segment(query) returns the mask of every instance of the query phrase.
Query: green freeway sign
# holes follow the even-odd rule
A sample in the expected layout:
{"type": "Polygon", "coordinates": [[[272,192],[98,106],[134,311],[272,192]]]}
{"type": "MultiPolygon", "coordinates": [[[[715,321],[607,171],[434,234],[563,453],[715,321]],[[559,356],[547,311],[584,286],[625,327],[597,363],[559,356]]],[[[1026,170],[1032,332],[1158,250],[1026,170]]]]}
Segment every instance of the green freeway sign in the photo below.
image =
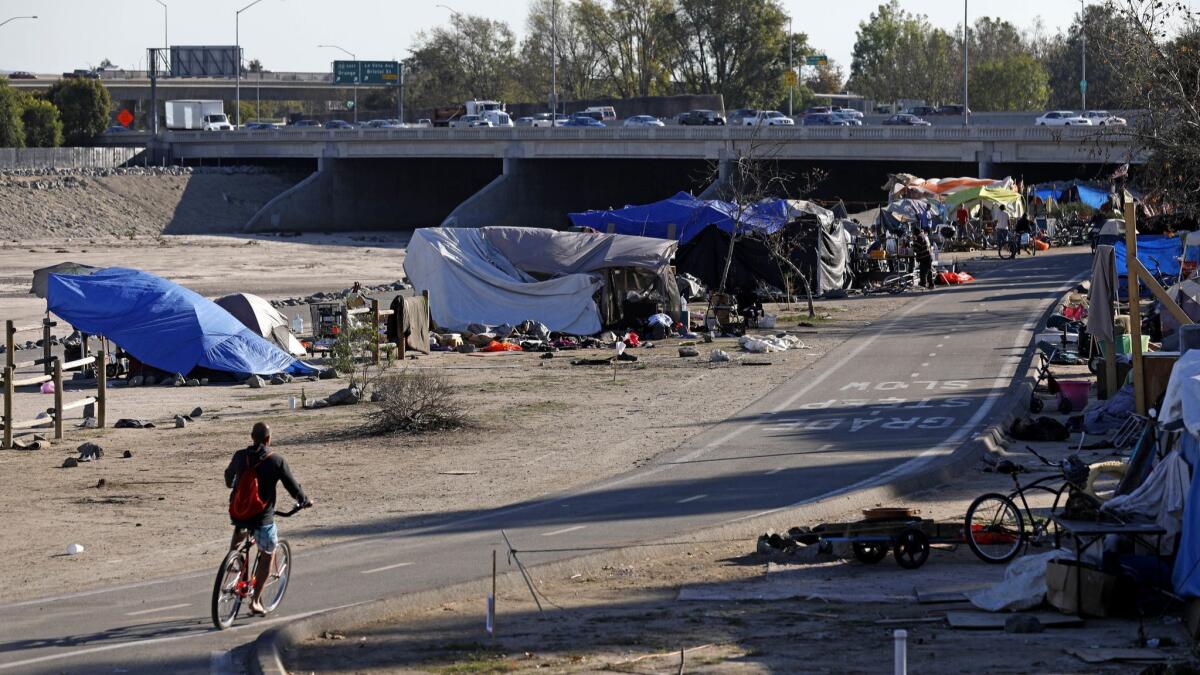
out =
{"type": "Polygon", "coordinates": [[[399,85],[400,69],[398,62],[394,61],[334,61],[334,83],[341,85],[351,85],[355,84],[370,85],[399,85]]]}
{"type": "Polygon", "coordinates": [[[818,55],[809,55],[805,57],[805,65],[810,66],[823,66],[828,65],[828,55],[820,54],[818,55]]]}

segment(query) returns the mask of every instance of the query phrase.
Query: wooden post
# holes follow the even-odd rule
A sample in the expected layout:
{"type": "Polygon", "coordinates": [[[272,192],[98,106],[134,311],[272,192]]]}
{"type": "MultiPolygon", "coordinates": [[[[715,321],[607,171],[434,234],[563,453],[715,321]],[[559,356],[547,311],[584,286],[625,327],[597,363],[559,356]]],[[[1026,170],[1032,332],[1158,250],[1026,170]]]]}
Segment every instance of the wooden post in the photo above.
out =
{"type": "Polygon", "coordinates": [[[6,322],[6,366],[13,367],[15,363],[15,326],[11,319],[6,322]]]}
{"type": "MultiPolygon", "coordinates": [[[[4,433],[3,440],[5,449],[12,449],[13,433],[12,435],[14,419],[12,407],[13,399],[15,393],[14,380],[15,370],[10,364],[4,368],[4,401],[3,405],[4,423],[4,433]]],[[[13,323],[9,320],[8,325],[10,329],[13,323]]],[[[9,334],[11,339],[12,334],[10,330],[9,334]]]]}
{"type": "Polygon", "coordinates": [[[54,428],[54,436],[57,441],[63,439],[63,390],[62,361],[58,359],[53,359],[51,366],[52,370],[54,391],[54,407],[55,411],[54,428]]]}
{"type": "Polygon", "coordinates": [[[52,374],[52,365],[50,361],[52,356],[51,347],[51,330],[52,322],[47,318],[43,320],[42,342],[43,350],[43,374],[52,374]]]}
{"type": "Polygon", "coordinates": [[[101,350],[97,357],[95,365],[97,376],[97,400],[96,407],[98,428],[105,428],[106,384],[107,377],[106,368],[107,363],[106,346],[106,342],[101,340],[101,350]]]}
{"type": "Polygon", "coordinates": [[[372,297],[371,302],[371,312],[372,318],[371,322],[372,332],[372,357],[373,365],[379,366],[380,362],[380,351],[379,320],[380,320],[378,299],[372,297]]]}
{"type": "Polygon", "coordinates": [[[1145,398],[1145,382],[1141,338],[1140,293],[1140,286],[1136,270],[1137,263],[1136,220],[1136,205],[1127,200],[1124,205],[1126,254],[1129,299],[1130,349],[1134,379],[1135,411],[1140,415],[1145,415],[1148,407],[1145,398]]]}

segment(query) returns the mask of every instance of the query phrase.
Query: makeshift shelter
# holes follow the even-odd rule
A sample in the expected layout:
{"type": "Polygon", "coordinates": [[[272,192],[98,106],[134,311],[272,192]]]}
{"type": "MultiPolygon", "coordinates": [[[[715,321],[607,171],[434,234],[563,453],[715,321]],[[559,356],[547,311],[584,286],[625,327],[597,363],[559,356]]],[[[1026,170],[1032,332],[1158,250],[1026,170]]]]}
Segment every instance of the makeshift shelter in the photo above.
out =
{"type": "Polygon", "coordinates": [[[1096,245],[1106,245],[1113,246],[1119,241],[1123,241],[1124,237],[1124,221],[1119,219],[1109,219],[1103,223],[1101,227],[1096,233],[1096,245]]]}
{"type": "Polygon", "coordinates": [[[928,201],[915,199],[901,199],[890,203],[879,211],[880,222],[890,230],[896,231],[900,230],[909,231],[914,224],[926,228],[942,223],[941,211],[937,205],[928,201]]]}
{"type": "Polygon", "coordinates": [[[290,331],[287,318],[264,299],[255,295],[244,293],[236,293],[216,299],[214,302],[226,310],[248,328],[275,344],[293,356],[304,356],[308,353],[303,346],[290,331]]]}
{"type": "MultiPolygon", "coordinates": [[[[1167,289],[1167,294],[1193,322],[1200,321],[1200,280],[1190,279],[1181,282],[1167,289]]],[[[1162,336],[1168,336],[1178,330],[1180,324],[1170,312],[1163,311],[1158,314],[1162,336]]]]}
{"type": "Polygon", "coordinates": [[[431,310],[436,325],[453,330],[465,330],[468,324],[516,324],[530,319],[543,323],[554,331],[588,336],[644,310],[650,305],[673,316],[680,311],[680,301],[670,262],[678,245],[675,241],[627,235],[563,232],[537,228],[486,227],[474,229],[426,228],[416,230],[406,252],[404,270],[416,288],[429,291],[434,300],[431,310]]]}
{"type": "Polygon", "coordinates": [[[954,211],[961,205],[965,205],[970,212],[981,207],[996,211],[1002,204],[1012,217],[1018,217],[1024,213],[1024,206],[1021,193],[1009,188],[985,187],[972,187],[957,191],[945,197],[944,203],[947,210],[954,211]]]}
{"type": "Polygon", "coordinates": [[[64,262],[55,265],[34,270],[33,282],[30,292],[40,298],[46,298],[48,279],[51,274],[84,275],[89,275],[101,268],[74,262],[64,262]]]}
{"type": "Polygon", "coordinates": [[[115,267],[96,271],[90,275],[50,274],[48,282],[48,310],[83,332],[106,337],[143,363],[169,373],[189,374],[198,369],[242,376],[250,374],[265,375],[278,373],[311,374],[316,369],[297,360],[244,325],[222,307],[192,291],[162,278],[137,270],[115,267]]]}

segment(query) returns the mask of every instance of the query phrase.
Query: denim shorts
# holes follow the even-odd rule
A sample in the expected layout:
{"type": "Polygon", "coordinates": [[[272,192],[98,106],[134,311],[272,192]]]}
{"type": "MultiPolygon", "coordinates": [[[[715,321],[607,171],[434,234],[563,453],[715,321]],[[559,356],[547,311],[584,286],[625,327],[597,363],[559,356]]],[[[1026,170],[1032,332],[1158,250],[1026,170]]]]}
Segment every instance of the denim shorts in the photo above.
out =
{"type": "Polygon", "coordinates": [[[265,554],[271,554],[275,551],[278,541],[278,533],[275,523],[271,523],[260,526],[252,531],[258,549],[265,554]]]}

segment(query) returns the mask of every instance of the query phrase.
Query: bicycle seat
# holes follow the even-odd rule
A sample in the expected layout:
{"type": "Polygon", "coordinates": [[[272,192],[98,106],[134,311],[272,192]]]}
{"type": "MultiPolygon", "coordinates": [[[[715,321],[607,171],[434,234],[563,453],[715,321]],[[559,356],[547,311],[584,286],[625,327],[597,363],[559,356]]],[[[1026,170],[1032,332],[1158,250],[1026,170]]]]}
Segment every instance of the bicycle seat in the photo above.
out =
{"type": "Polygon", "coordinates": [[[1022,472],[1022,468],[1009,460],[1003,460],[996,465],[995,470],[997,473],[1005,475],[1015,475],[1022,472]]]}

